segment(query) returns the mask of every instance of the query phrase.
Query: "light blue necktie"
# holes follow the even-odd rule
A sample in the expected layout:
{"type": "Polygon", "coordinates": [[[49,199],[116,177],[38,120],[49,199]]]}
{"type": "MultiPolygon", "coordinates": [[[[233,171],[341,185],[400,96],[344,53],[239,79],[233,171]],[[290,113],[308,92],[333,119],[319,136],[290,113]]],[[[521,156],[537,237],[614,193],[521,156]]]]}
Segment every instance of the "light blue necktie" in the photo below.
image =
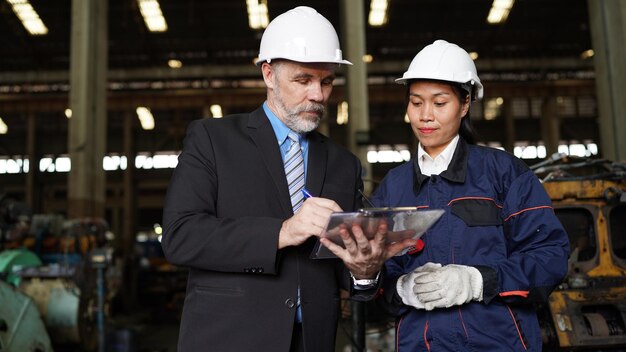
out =
{"type": "MultiPolygon", "coordinates": [[[[305,182],[304,161],[299,141],[299,135],[292,131],[290,131],[288,135],[291,144],[284,158],[284,162],[285,172],[289,189],[290,196],[293,212],[296,213],[304,201],[304,196],[302,192],[305,182]]],[[[298,286],[298,293],[296,317],[296,322],[302,322],[302,317],[300,299],[300,289],[298,286]]]]}
{"type": "Polygon", "coordinates": [[[295,214],[304,201],[304,197],[302,190],[305,184],[304,161],[299,141],[299,135],[292,131],[291,130],[288,135],[288,139],[292,142],[284,158],[284,162],[285,172],[289,189],[292,207],[295,214]]]}

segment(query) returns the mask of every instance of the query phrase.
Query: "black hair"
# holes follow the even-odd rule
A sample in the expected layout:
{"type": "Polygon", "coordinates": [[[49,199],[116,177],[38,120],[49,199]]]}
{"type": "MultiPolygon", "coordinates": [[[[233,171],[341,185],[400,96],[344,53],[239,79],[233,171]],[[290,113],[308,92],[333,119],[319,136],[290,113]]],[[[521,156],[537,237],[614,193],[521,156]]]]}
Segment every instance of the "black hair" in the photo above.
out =
{"type": "MultiPolygon", "coordinates": [[[[407,89],[406,90],[406,98],[408,103],[410,91],[410,87],[411,83],[418,81],[429,81],[433,82],[449,84],[454,90],[461,104],[464,104],[468,96],[471,102],[471,96],[469,92],[465,89],[464,89],[460,83],[446,81],[426,79],[414,79],[406,82],[407,89]]],[[[459,132],[460,137],[464,139],[468,144],[476,144],[477,135],[473,127],[470,116],[469,108],[467,112],[464,116],[463,115],[458,134],[459,132]]]]}
{"type": "MultiPolygon", "coordinates": [[[[476,134],[473,127],[470,116],[470,111],[469,107],[467,113],[462,118],[459,130],[460,137],[464,139],[468,144],[476,144],[476,134]]],[[[457,94],[457,96],[462,104],[469,98],[471,107],[471,96],[469,92],[460,85],[462,84],[454,83],[453,82],[452,86],[457,94]]]]}

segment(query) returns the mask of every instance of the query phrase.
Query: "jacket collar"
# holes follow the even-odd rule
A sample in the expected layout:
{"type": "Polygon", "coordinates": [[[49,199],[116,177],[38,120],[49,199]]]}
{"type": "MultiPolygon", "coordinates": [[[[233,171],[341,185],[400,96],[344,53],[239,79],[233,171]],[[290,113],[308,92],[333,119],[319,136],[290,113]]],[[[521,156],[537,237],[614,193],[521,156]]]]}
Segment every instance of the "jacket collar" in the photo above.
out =
{"type": "MultiPolygon", "coordinates": [[[[286,179],[284,171],[284,167],[279,148],[276,135],[272,126],[262,107],[260,107],[250,114],[249,120],[247,125],[250,137],[261,152],[261,156],[275,184],[281,205],[287,213],[292,213],[292,208],[286,179]]],[[[321,192],[327,165],[327,150],[328,146],[323,136],[314,130],[306,135],[309,144],[308,151],[308,163],[306,179],[306,187],[312,194],[317,195],[321,192]]]]}
{"type": "Polygon", "coordinates": [[[292,213],[292,208],[288,188],[284,171],[284,167],[276,136],[268,118],[261,106],[249,115],[247,129],[250,137],[253,141],[260,152],[261,157],[276,187],[277,197],[283,209],[286,214],[292,213]]]}
{"type": "MultiPolygon", "coordinates": [[[[469,154],[469,147],[466,141],[461,137],[459,140],[449,165],[447,169],[440,174],[441,177],[456,183],[464,183],[467,169],[467,162],[469,154]]],[[[414,179],[414,189],[417,194],[422,184],[429,176],[423,175],[420,169],[417,157],[416,155],[413,159],[414,179]]]]}
{"type": "Polygon", "coordinates": [[[312,131],[306,135],[309,144],[308,151],[308,163],[306,179],[306,186],[309,192],[314,195],[320,195],[326,173],[328,154],[328,145],[325,138],[321,134],[316,131],[312,131]]]}

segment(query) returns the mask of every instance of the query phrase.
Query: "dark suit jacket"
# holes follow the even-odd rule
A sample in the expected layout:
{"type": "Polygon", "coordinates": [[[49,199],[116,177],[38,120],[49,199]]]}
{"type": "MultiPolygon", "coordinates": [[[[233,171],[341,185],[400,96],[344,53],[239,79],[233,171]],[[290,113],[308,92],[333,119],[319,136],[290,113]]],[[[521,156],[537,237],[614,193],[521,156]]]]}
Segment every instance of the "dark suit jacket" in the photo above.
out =
{"type": "MultiPolygon", "coordinates": [[[[184,148],[169,186],[164,213],[164,232],[162,244],[167,260],[190,269],[179,337],[179,351],[288,351],[295,317],[298,285],[301,291],[305,345],[308,352],[333,351],[340,303],[339,286],[348,287],[349,280],[344,265],[337,259],[309,260],[315,238],[300,246],[277,250],[278,234],[283,221],[293,215],[281,156],[274,132],[264,110],[260,108],[249,114],[232,115],[221,119],[204,119],[191,122],[184,143],[184,148]]],[[[352,210],[360,205],[357,190],[362,187],[360,162],[355,156],[317,132],[308,133],[309,146],[306,185],[311,194],[335,200],[345,211],[352,210]]]]}

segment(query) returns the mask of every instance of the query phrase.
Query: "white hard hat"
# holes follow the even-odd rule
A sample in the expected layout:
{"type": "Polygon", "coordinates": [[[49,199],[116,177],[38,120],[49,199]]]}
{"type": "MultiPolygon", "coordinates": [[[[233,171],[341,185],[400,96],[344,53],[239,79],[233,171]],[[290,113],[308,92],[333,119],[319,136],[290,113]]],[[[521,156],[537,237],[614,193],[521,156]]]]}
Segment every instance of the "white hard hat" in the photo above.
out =
{"type": "Polygon", "coordinates": [[[455,44],[449,43],[444,40],[436,40],[435,42],[423,48],[414,58],[410,64],[408,69],[401,78],[396,79],[396,82],[406,84],[407,81],[414,79],[429,79],[460,83],[463,88],[469,92],[473,100],[480,100],[483,96],[483,86],[478,76],[474,62],[466,51],[455,44]]]}
{"type": "Polygon", "coordinates": [[[348,61],[343,59],[337,34],[331,23],[314,9],[306,6],[300,6],[281,14],[271,21],[265,30],[261,39],[259,56],[255,64],[260,65],[265,61],[269,62],[273,59],[286,59],[298,62],[313,63],[332,63],[353,65],[348,61]]]}

